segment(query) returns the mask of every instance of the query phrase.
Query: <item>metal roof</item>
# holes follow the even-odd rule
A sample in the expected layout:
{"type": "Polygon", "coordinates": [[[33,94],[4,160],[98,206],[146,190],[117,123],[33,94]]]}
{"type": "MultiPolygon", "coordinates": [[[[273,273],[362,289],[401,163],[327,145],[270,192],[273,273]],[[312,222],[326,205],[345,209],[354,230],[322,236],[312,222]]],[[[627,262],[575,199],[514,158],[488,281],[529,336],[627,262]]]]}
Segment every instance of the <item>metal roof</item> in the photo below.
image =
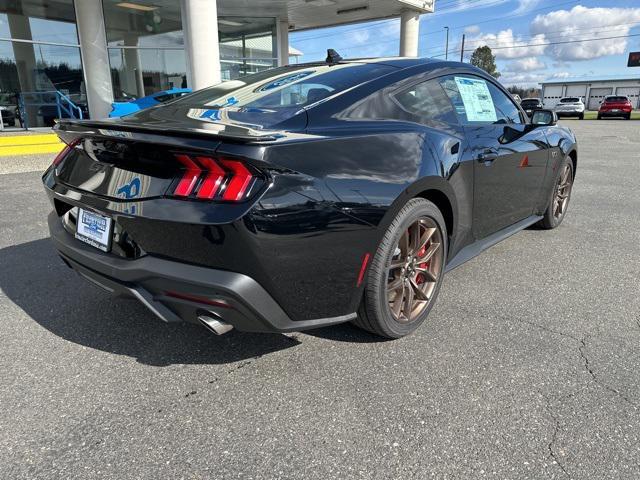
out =
{"type": "Polygon", "coordinates": [[[625,78],[597,78],[575,79],[555,80],[551,80],[540,82],[540,85],[555,85],[578,84],[585,84],[605,82],[627,82],[632,81],[640,83],[640,77],[627,77],[625,78]]]}

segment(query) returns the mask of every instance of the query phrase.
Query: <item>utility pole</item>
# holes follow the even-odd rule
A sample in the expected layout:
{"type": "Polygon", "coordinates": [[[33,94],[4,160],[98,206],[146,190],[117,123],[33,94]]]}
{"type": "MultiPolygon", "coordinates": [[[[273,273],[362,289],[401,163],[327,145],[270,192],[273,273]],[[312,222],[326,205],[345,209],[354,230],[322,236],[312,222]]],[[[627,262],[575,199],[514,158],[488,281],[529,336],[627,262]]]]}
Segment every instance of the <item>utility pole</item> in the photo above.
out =
{"type": "Polygon", "coordinates": [[[463,62],[464,62],[465,41],[465,39],[466,35],[464,34],[463,33],[462,39],[461,54],[460,61],[463,62]]]}
{"type": "Polygon", "coordinates": [[[446,29],[446,43],[445,56],[445,60],[448,60],[449,39],[449,27],[447,26],[443,27],[446,29]]]}

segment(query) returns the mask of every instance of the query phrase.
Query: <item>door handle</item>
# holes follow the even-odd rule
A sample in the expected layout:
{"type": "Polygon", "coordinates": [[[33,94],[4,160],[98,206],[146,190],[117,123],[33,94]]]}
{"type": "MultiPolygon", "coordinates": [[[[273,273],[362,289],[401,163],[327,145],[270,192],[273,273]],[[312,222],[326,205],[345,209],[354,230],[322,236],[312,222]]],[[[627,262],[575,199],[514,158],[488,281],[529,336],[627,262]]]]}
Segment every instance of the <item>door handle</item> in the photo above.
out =
{"type": "Polygon", "coordinates": [[[491,165],[498,157],[499,156],[497,150],[492,149],[488,149],[483,152],[479,154],[478,155],[477,160],[482,163],[483,163],[487,166],[491,165]]]}

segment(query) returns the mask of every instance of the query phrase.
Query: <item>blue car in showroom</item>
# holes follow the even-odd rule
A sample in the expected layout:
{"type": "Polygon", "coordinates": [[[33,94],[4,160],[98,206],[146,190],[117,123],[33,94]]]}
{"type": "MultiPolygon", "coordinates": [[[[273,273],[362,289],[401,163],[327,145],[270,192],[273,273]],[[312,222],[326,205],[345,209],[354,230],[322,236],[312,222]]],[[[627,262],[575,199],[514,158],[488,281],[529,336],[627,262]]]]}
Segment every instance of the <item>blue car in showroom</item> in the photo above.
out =
{"type": "Polygon", "coordinates": [[[112,111],[110,112],[109,117],[114,118],[121,117],[148,108],[155,106],[160,104],[180,97],[189,94],[193,90],[186,88],[174,88],[154,93],[151,95],[136,99],[124,102],[112,102],[112,111]]]}

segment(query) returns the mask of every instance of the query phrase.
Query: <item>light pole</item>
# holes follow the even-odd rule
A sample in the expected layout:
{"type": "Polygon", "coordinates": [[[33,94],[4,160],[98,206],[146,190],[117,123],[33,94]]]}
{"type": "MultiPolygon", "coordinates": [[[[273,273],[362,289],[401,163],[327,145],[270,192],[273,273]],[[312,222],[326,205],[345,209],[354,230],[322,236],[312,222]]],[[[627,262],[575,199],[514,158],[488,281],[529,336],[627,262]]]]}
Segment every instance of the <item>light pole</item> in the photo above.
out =
{"type": "Polygon", "coordinates": [[[449,40],[449,27],[447,26],[445,26],[446,34],[446,43],[445,56],[445,60],[448,60],[448,56],[449,40]]]}

